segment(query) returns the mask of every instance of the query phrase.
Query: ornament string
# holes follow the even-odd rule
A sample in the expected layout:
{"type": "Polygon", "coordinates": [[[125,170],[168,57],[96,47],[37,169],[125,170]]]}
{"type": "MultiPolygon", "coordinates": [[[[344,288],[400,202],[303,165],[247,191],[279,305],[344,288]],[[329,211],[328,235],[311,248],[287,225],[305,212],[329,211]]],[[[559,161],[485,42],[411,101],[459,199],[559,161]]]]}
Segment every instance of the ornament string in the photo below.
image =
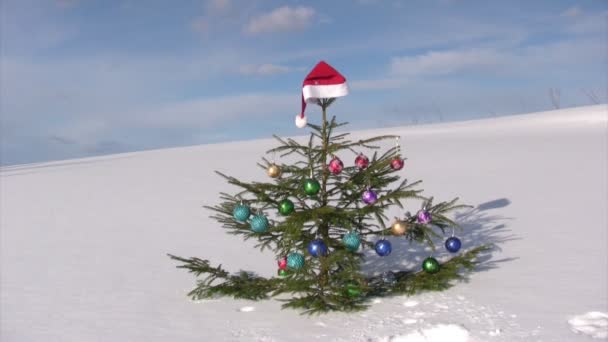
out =
{"type": "Polygon", "coordinates": [[[398,155],[400,155],[401,152],[400,147],[400,136],[397,136],[395,139],[395,146],[397,154],[398,155]]]}

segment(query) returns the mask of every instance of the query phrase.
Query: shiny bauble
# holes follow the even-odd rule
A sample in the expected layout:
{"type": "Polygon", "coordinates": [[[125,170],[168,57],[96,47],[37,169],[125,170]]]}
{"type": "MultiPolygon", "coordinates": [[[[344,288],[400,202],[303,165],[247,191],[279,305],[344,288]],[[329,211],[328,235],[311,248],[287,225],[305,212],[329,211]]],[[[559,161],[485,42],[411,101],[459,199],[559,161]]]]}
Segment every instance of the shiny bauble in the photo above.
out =
{"type": "Polygon", "coordinates": [[[293,202],[292,201],[288,199],[283,199],[279,204],[279,213],[284,216],[286,216],[294,212],[295,207],[293,202]]]}
{"type": "Polygon", "coordinates": [[[356,251],[359,249],[360,245],[360,239],[359,235],[355,232],[349,232],[343,236],[342,241],[346,249],[352,252],[356,251]]]}
{"type": "Polygon", "coordinates": [[[390,241],[383,239],[378,241],[377,241],[374,248],[377,254],[382,257],[387,256],[391,253],[392,249],[392,247],[390,241]]]}
{"type": "Polygon", "coordinates": [[[281,168],[277,165],[273,163],[267,168],[267,173],[269,177],[273,178],[277,178],[281,176],[282,172],[281,168]]]}
{"type": "Polygon", "coordinates": [[[283,270],[287,269],[287,257],[283,257],[283,258],[277,261],[278,268],[281,270],[283,270]]]}
{"type": "Polygon", "coordinates": [[[330,162],[329,161],[328,168],[329,170],[332,174],[337,175],[341,173],[344,167],[343,163],[338,157],[334,156],[330,162]]]}
{"type": "Polygon", "coordinates": [[[251,211],[249,207],[245,205],[241,204],[239,204],[234,208],[233,212],[233,216],[236,220],[240,222],[244,222],[250,217],[251,213],[251,211]]]}
{"type": "Polygon", "coordinates": [[[310,255],[314,257],[325,256],[327,255],[327,247],[324,242],[320,239],[315,239],[309,243],[307,248],[310,255]]]}
{"type": "Polygon", "coordinates": [[[364,191],[362,195],[362,199],[364,203],[369,205],[373,204],[377,201],[378,197],[377,193],[370,189],[368,189],[364,191]]]}
{"type": "Polygon", "coordinates": [[[256,233],[263,233],[267,231],[268,229],[269,223],[267,217],[262,214],[258,214],[253,217],[250,221],[250,226],[252,231],[256,233]]]}
{"type": "Polygon", "coordinates": [[[356,157],[355,162],[355,166],[361,170],[367,168],[369,165],[369,160],[366,156],[361,153],[356,157]]]}
{"type": "Polygon", "coordinates": [[[428,273],[433,274],[438,272],[440,268],[440,266],[438,262],[435,258],[431,257],[429,257],[423,260],[422,266],[423,270],[428,273]]]}
{"type": "Polygon", "coordinates": [[[421,224],[426,224],[430,223],[432,219],[431,214],[431,213],[424,209],[421,209],[417,214],[417,222],[421,224]]]}
{"type": "Polygon", "coordinates": [[[288,269],[293,270],[298,270],[302,268],[304,266],[305,260],[304,256],[300,253],[294,252],[295,253],[290,253],[287,257],[287,265],[288,269]]]}
{"type": "Polygon", "coordinates": [[[461,246],[462,245],[461,240],[456,237],[449,237],[445,242],[445,247],[448,251],[452,253],[456,253],[460,250],[461,246]]]}
{"type": "Polygon", "coordinates": [[[391,233],[396,236],[400,236],[405,234],[408,228],[408,226],[406,222],[399,220],[397,220],[392,224],[391,229],[391,233]]]}
{"type": "Polygon", "coordinates": [[[352,282],[346,285],[346,290],[349,297],[356,297],[360,296],[362,291],[361,290],[360,286],[356,283],[352,282]]]}
{"type": "Polygon", "coordinates": [[[285,277],[289,274],[288,273],[287,269],[279,269],[277,272],[278,276],[281,277],[285,277]]]}
{"type": "Polygon", "coordinates": [[[382,282],[386,285],[392,286],[393,285],[396,283],[396,277],[393,271],[387,271],[382,273],[381,278],[382,282]]]}
{"type": "Polygon", "coordinates": [[[399,170],[401,170],[404,166],[404,160],[398,157],[395,157],[391,162],[391,168],[396,171],[399,170]]]}
{"type": "Polygon", "coordinates": [[[312,196],[313,196],[319,193],[321,187],[319,182],[315,179],[314,178],[310,178],[305,180],[304,185],[304,191],[307,195],[312,196]]]}

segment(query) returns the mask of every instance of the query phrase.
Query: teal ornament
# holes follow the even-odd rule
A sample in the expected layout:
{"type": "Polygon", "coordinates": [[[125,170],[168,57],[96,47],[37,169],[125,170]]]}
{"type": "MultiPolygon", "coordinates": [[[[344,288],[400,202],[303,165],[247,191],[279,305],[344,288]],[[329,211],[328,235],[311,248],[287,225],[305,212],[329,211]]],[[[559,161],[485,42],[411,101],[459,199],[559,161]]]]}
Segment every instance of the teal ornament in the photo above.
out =
{"type": "Polygon", "coordinates": [[[287,267],[292,270],[298,270],[302,268],[304,266],[305,260],[304,256],[302,254],[294,252],[295,253],[290,253],[287,257],[287,267]]]}
{"type": "Polygon", "coordinates": [[[250,226],[252,231],[256,233],[263,233],[267,231],[268,229],[269,223],[267,217],[262,214],[258,214],[253,217],[250,222],[250,226]]]}
{"type": "Polygon", "coordinates": [[[235,207],[233,211],[233,216],[236,220],[240,222],[244,222],[250,217],[251,213],[250,209],[247,205],[240,204],[235,207]]]}
{"type": "Polygon", "coordinates": [[[349,232],[343,236],[342,241],[344,245],[349,251],[353,252],[358,250],[360,245],[360,238],[357,232],[349,232]]]}

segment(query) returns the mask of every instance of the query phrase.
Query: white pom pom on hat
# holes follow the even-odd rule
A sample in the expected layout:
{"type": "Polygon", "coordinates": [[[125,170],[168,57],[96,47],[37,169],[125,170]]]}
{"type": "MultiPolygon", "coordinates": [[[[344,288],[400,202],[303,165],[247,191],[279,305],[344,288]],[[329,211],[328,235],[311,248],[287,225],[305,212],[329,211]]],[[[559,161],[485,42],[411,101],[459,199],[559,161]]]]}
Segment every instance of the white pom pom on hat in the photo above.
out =
{"type": "Polygon", "coordinates": [[[302,128],[306,127],[307,123],[307,119],[306,117],[301,115],[297,115],[295,118],[295,123],[298,128],[302,128]]]}
{"type": "Polygon", "coordinates": [[[305,115],[306,103],[315,103],[318,99],[327,98],[332,98],[341,97],[347,95],[349,91],[345,78],[336,70],[324,61],[320,61],[311,71],[306,77],[303,82],[302,91],[302,107],[301,114],[296,116],[295,124],[298,128],[302,128],[306,126],[307,122],[305,115]]]}

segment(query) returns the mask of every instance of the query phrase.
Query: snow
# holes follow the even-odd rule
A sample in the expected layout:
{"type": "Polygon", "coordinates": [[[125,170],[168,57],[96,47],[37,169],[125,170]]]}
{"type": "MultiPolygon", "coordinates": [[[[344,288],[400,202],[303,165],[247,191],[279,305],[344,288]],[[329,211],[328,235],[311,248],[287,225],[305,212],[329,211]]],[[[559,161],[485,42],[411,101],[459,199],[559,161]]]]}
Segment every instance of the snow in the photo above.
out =
{"type": "MultiPolygon", "coordinates": [[[[140,341],[312,341],[583,341],[606,337],[608,302],[608,183],[608,106],[601,105],[483,120],[353,132],[356,138],[382,134],[399,134],[408,159],[402,174],[410,179],[424,179],[423,189],[441,200],[458,196],[475,209],[457,214],[467,230],[458,234],[465,250],[480,243],[495,243],[497,248],[470,280],[443,292],[375,300],[367,312],[339,313],[308,317],[291,310],[281,310],[278,300],[256,302],[221,298],[193,302],[184,297],[194,284],[193,277],[175,266],[165,253],[206,258],[231,270],[248,269],[268,277],[276,273],[275,256],[252,248],[254,242],[226,234],[201,206],[216,203],[220,191],[233,191],[212,170],[218,170],[246,180],[266,180],[265,172],[254,166],[265,151],[276,144],[270,139],[169,149],[1,168],[0,173],[0,341],[86,341],[109,340],[140,341]]],[[[370,256],[365,268],[381,271],[388,268],[417,268],[429,251],[393,239],[393,253],[385,258],[370,256]]],[[[444,251],[434,254],[440,261],[450,257],[444,251]]],[[[414,213],[419,203],[411,203],[408,209],[414,213]]],[[[340,155],[346,164],[354,155],[340,155]]],[[[319,119],[311,110],[309,120],[319,119]]]]}
{"type": "Polygon", "coordinates": [[[594,338],[601,338],[605,339],[608,338],[608,314],[600,312],[589,312],[582,315],[575,316],[568,321],[571,327],[572,331],[593,337],[594,338]]]}
{"type": "Polygon", "coordinates": [[[407,334],[407,335],[394,336],[383,339],[380,341],[393,342],[440,342],[444,341],[457,342],[465,342],[469,341],[469,332],[462,327],[451,324],[439,324],[425,329],[421,329],[407,334]]]}

